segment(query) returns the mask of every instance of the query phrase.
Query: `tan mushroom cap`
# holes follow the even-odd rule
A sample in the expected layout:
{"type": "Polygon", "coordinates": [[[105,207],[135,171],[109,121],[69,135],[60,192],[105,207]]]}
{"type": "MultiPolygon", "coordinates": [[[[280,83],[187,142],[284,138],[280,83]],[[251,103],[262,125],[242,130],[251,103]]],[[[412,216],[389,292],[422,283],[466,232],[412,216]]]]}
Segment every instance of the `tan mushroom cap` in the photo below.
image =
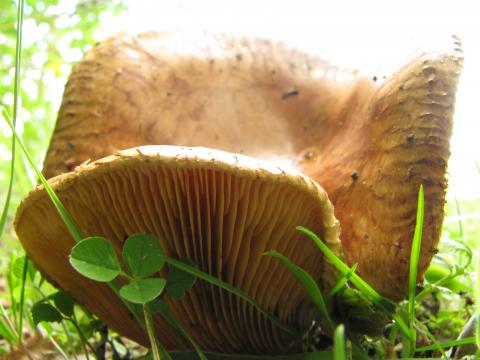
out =
{"type": "MultiPolygon", "coordinates": [[[[103,236],[111,240],[120,256],[123,241],[130,235],[141,232],[152,233],[158,237],[168,255],[177,258],[185,257],[194,261],[199,268],[245,291],[287,324],[295,328],[308,328],[316,313],[301,286],[278,260],[261,255],[267,250],[277,250],[316,277],[325,293],[333,286],[336,276],[312,241],[294,228],[300,224],[317,233],[337,254],[340,248],[338,223],[333,214],[333,209],[324,190],[311,179],[292,170],[280,168],[275,164],[243,156],[205,148],[186,148],[170,146],[146,146],[126,150],[89,164],[84,164],[73,171],[51,179],[50,183],[85,236],[103,236]]],[[[141,343],[148,343],[145,335],[120,301],[105,284],[88,280],[75,272],[68,262],[68,255],[74,243],[43,188],[39,186],[26,197],[19,207],[15,222],[16,231],[30,258],[49,279],[68,292],[115,330],[141,343]]],[[[298,350],[298,340],[278,328],[247,303],[220,289],[199,280],[182,301],[168,299],[175,315],[204,350],[226,353],[278,353],[298,350]]],[[[156,317],[156,328],[160,341],[172,350],[177,347],[169,327],[156,317]]]]}
{"type": "Polygon", "coordinates": [[[161,34],[152,32],[134,36],[120,35],[111,38],[94,47],[74,69],[67,84],[55,131],[44,166],[47,178],[68,171],[88,159],[95,160],[121,149],[148,144],[164,144],[209,147],[269,160],[289,162],[323,186],[328,193],[342,227],[342,246],[348,263],[358,263],[357,271],[380,292],[395,299],[402,298],[407,292],[410,246],[414,231],[417,196],[420,184],[425,186],[426,202],[424,234],[419,274],[420,280],[436,249],[443,219],[443,208],[447,183],[445,178],[457,82],[462,66],[462,56],[458,39],[454,38],[444,52],[419,53],[397,71],[384,78],[367,78],[355,72],[342,71],[314,57],[268,41],[206,36],[193,40],[178,34],[161,34]]]}

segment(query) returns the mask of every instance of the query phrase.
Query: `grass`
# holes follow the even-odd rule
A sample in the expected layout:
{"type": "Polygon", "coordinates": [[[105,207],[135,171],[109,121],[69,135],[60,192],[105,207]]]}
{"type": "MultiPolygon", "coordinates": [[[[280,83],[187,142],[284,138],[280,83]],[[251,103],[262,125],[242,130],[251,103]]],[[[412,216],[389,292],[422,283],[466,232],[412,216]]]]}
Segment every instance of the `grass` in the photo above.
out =
{"type": "MultiPolygon", "coordinates": [[[[15,128],[17,118],[20,81],[20,70],[21,64],[22,42],[23,19],[24,9],[24,0],[18,1],[17,22],[16,41],[15,62],[14,89],[13,118],[13,127],[15,128]]],[[[8,188],[6,193],[6,197],[3,209],[0,218],[0,237],[2,237],[5,226],[10,205],[11,198],[14,181],[15,167],[16,143],[16,138],[12,136],[11,150],[12,156],[12,160],[10,163],[10,168],[8,188]]]]}
{"type": "MultiPolygon", "coordinates": [[[[427,280],[417,294],[417,272],[421,245],[423,218],[425,209],[423,188],[419,190],[417,220],[411,253],[408,302],[396,303],[382,296],[356,273],[356,266],[349,267],[325,245],[318,236],[306,228],[298,227],[299,231],[308,236],[341,274],[336,285],[326,298],[310,274],[293,263],[281,254],[271,251],[264,254],[279,259],[296,277],[319,310],[332,337],[333,344],[322,345],[322,339],[307,342],[307,352],[298,355],[271,357],[247,356],[228,356],[216,354],[204,354],[191,337],[169,311],[159,307],[160,313],[175,330],[193,344],[197,352],[167,353],[161,345],[154,358],[191,359],[217,359],[246,360],[273,359],[280,360],[369,358],[372,352],[377,355],[400,354],[391,349],[396,346],[402,349],[401,356],[409,357],[448,356],[445,350],[473,344],[480,349],[480,327],[475,321],[472,332],[467,326],[473,315],[480,316],[480,307],[463,308],[461,313],[462,321],[450,329],[457,336],[463,329],[467,335],[458,339],[447,338],[443,324],[451,324],[453,309],[448,307],[450,299],[461,303],[469,298],[480,304],[480,252],[471,250],[477,247],[478,237],[468,235],[473,233],[471,227],[478,228],[478,223],[464,224],[467,218],[461,211],[462,203],[455,201],[456,223],[452,222],[444,232],[448,238],[442,242],[442,250],[427,272],[427,280]],[[368,300],[364,306],[382,312],[390,321],[385,326],[384,333],[371,337],[354,331],[331,315],[332,304],[342,292],[354,288],[368,300]],[[444,315],[438,312],[429,314],[429,302],[434,302],[434,306],[446,309],[444,315]],[[474,257],[476,261],[476,281],[472,282],[469,277],[474,271],[474,257]]],[[[28,357],[32,357],[24,343],[24,328],[32,333],[36,327],[30,312],[35,304],[49,305],[58,311],[62,306],[55,302],[56,290],[46,282],[23,255],[13,254],[10,258],[6,276],[9,290],[6,298],[9,304],[8,310],[1,305],[0,324],[0,356],[10,354],[14,348],[22,350],[28,357]]],[[[54,318],[56,322],[42,322],[38,328],[42,333],[42,337],[51,343],[62,358],[72,358],[83,348],[87,356],[98,357],[97,351],[91,351],[92,343],[109,345],[112,353],[118,352],[116,348],[122,341],[114,335],[113,339],[103,333],[102,325],[86,311],[72,304],[72,312],[68,317],[64,314],[54,318]]],[[[8,188],[0,222],[0,235],[5,229],[12,190],[15,183],[15,151],[17,144],[41,181],[74,239],[79,243],[84,237],[31,158],[22,139],[15,130],[19,100],[18,90],[20,75],[23,10],[23,1],[19,1],[14,93],[15,97],[11,120],[6,110],[1,111],[13,132],[11,149],[12,153],[8,188]]],[[[244,292],[182,261],[165,256],[165,261],[172,266],[224,289],[252,304],[271,321],[287,332],[294,332],[244,292]]],[[[144,305],[149,334],[153,334],[148,306],[144,305]]],[[[144,328],[145,324],[138,314],[138,309],[125,302],[144,328]]],[[[120,286],[113,281],[110,285],[118,295],[120,286]]],[[[131,351],[127,345],[123,352],[126,357],[131,351]]],[[[480,209],[479,202],[472,209],[480,209]]],[[[467,211],[467,215],[476,211],[467,211]]]]}

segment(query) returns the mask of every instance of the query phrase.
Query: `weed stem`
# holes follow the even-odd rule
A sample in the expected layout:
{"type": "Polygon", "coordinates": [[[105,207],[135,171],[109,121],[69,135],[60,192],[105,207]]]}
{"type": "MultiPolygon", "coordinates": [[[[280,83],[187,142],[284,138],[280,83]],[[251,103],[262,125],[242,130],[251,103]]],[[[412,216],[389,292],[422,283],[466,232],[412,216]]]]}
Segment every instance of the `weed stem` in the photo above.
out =
{"type": "Polygon", "coordinates": [[[151,345],[151,349],[153,357],[154,360],[161,360],[155,337],[152,319],[152,315],[147,303],[142,305],[146,324],[146,328],[151,345]]]}

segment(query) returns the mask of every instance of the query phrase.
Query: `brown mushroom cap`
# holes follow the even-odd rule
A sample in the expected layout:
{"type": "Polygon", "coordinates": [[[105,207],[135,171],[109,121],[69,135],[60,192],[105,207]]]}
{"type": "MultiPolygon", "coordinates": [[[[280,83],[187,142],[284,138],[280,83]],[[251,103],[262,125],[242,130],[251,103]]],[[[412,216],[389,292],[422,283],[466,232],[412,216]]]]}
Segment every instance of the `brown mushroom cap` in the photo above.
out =
{"type": "Polygon", "coordinates": [[[419,273],[420,280],[435,251],[443,219],[443,207],[447,183],[445,178],[457,81],[462,67],[460,44],[455,38],[449,49],[441,53],[421,53],[385,80],[367,78],[356,73],[341,71],[316,58],[267,41],[230,39],[223,37],[204,37],[190,42],[176,34],[145,33],[135,36],[118,35],[95,46],[74,69],[67,85],[56,128],[44,166],[47,178],[68,171],[88,159],[95,160],[121,149],[148,144],[164,144],[211,147],[264,159],[288,161],[323,186],[329,194],[342,227],[342,244],[348,263],[358,263],[357,271],[380,292],[395,299],[402,298],[407,292],[410,246],[413,235],[418,191],[421,183],[425,186],[426,201],[424,234],[419,273]]]}
{"type": "MultiPolygon", "coordinates": [[[[308,327],[315,313],[305,292],[289,272],[278,260],[261,255],[267,250],[277,250],[317,278],[323,291],[328,291],[337,277],[311,240],[294,229],[299,225],[306,226],[319,235],[335,252],[339,252],[338,224],[325,191],[311,179],[292,170],[280,168],[275,164],[239,155],[203,148],[185,148],[169,146],[146,146],[123,151],[51,179],[50,183],[82,232],[86,236],[103,236],[111,240],[119,255],[123,243],[128,236],[139,232],[152,233],[158,237],[168,255],[177,258],[185,257],[194,261],[199,268],[243,290],[286,323],[296,328],[308,327]]],[[[39,186],[26,197],[18,209],[15,224],[16,231],[29,256],[43,273],[118,332],[145,344],[148,339],[120,301],[105,284],[89,280],[76,273],[69,264],[68,256],[74,243],[43,188],[39,186]]],[[[292,343],[295,339],[275,326],[246,302],[212,285],[199,281],[181,301],[167,298],[175,315],[204,350],[226,353],[278,353],[298,349],[292,343]]],[[[176,347],[171,331],[159,318],[155,318],[159,340],[172,350],[176,347]]]]}

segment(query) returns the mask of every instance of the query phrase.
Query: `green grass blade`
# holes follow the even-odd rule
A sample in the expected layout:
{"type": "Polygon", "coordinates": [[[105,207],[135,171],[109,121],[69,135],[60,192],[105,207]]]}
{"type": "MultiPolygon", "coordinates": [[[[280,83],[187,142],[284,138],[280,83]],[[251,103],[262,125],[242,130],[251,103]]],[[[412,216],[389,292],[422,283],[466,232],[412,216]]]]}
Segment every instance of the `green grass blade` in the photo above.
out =
{"type": "Polygon", "coordinates": [[[458,218],[458,228],[459,234],[461,238],[464,238],[464,233],[462,217],[462,213],[460,205],[460,202],[459,202],[457,197],[455,195],[454,200],[454,202],[456,215],[458,218]]]}
{"type": "Polygon", "coordinates": [[[157,346],[162,360],[173,360],[171,356],[167,351],[163,345],[159,342],[157,340],[157,346]]]}
{"type": "Polygon", "coordinates": [[[438,350],[439,346],[442,349],[447,349],[453,347],[463,346],[465,345],[474,344],[476,341],[474,337],[470,337],[459,340],[457,340],[439,343],[434,345],[430,345],[421,347],[415,349],[415,352],[422,352],[427,351],[438,350]]]}
{"type": "Polygon", "coordinates": [[[409,320],[411,324],[414,317],[414,313],[416,289],[418,272],[418,266],[420,257],[422,236],[424,217],[424,192],[423,185],[421,185],[418,195],[418,200],[416,220],[416,225],[412,242],[411,255],[410,259],[409,280],[409,293],[408,300],[409,298],[408,307],[409,320]]]}
{"type": "Polygon", "coordinates": [[[64,360],[69,360],[69,358],[67,355],[60,346],[51,335],[47,335],[47,337],[54,347],[57,350],[64,360]]]}
{"type": "MultiPolygon", "coordinates": [[[[437,350],[442,354],[443,358],[447,359],[448,358],[443,348],[438,341],[431,333],[427,327],[420,321],[414,318],[415,323],[423,332],[430,340],[434,345],[436,350],[437,350]]],[[[416,349],[412,349],[414,354],[415,350],[416,349]]]]}
{"type": "Polygon", "coordinates": [[[191,343],[200,360],[209,360],[204,353],[198,345],[185,329],[176,319],[172,314],[168,307],[168,304],[163,300],[163,306],[159,306],[155,309],[160,312],[161,315],[173,329],[175,329],[186,339],[191,343]]]}
{"type": "Polygon", "coordinates": [[[334,324],[330,316],[322,293],[320,289],[315,281],[311,275],[303,269],[292,262],[285,256],[275,251],[268,251],[262,255],[270,256],[276,258],[281,261],[282,264],[287,267],[290,271],[300,283],[308,295],[314,303],[318,308],[323,317],[326,319],[329,326],[332,331],[334,330],[334,324]]]}
{"type": "Polygon", "coordinates": [[[18,334],[20,334],[20,337],[23,332],[23,317],[24,311],[25,291],[26,279],[28,268],[28,264],[29,260],[26,256],[25,259],[22,274],[21,293],[20,300],[19,317],[18,330],[18,334]]]}
{"type": "MultiPolygon", "coordinates": [[[[14,93],[13,116],[13,127],[15,128],[18,111],[19,87],[21,64],[22,36],[24,8],[24,0],[20,0],[18,3],[17,20],[16,43],[15,68],[14,83],[14,93]]],[[[2,235],[6,222],[8,214],[10,203],[14,180],[16,151],[16,140],[15,136],[12,136],[11,153],[12,155],[10,167],[9,181],[3,210],[0,219],[0,236],[2,235]]]]}
{"type": "MultiPolygon", "coordinates": [[[[308,229],[300,226],[297,229],[311,238],[330,262],[340,271],[342,275],[347,276],[350,272],[350,267],[337,257],[335,253],[325,244],[323,242],[317,235],[308,229]]],[[[387,304],[387,300],[383,297],[366,282],[355,273],[351,273],[350,278],[351,282],[357,287],[365,294],[372,298],[375,302],[382,303],[388,308],[389,307],[393,309],[391,304],[387,304]]]]}
{"type": "Polygon", "coordinates": [[[2,337],[4,338],[12,345],[17,342],[18,338],[13,325],[9,318],[7,313],[4,308],[2,304],[0,304],[0,308],[1,312],[0,317],[0,329],[2,337]]]}
{"type": "Polygon", "coordinates": [[[345,329],[343,324],[339,324],[335,330],[334,335],[334,344],[333,348],[334,356],[334,360],[346,360],[347,358],[346,354],[345,339],[345,329]]]}
{"type": "Polygon", "coordinates": [[[8,323],[4,320],[2,315],[0,319],[0,337],[6,340],[12,347],[16,342],[16,338],[14,334],[10,328],[9,329],[8,323]]]}
{"type": "Polygon", "coordinates": [[[352,346],[352,358],[356,360],[370,360],[371,358],[370,356],[366,354],[360,346],[353,340],[351,340],[352,346]]]}
{"type": "Polygon", "coordinates": [[[165,257],[165,261],[169,264],[195,276],[216,286],[228,291],[246,301],[252,305],[261,313],[268,319],[277,326],[283,330],[291,334],[296,334],[296,330],[286,325],[280,320],[276,317],[268,312],[265,308],[241,290],[215,277],[201,271],[196,268],[185,263],[179,260],[166,256],[165,257]]]}
{"type": "Polygon", "coordinates": [[[353,264],[353,266],[352,266],[347,274],[341,276],[335,285],[329,293],[328,298],[328,300],[331,300],[335,294],[339,291],[346,285],[350,278],[353,273],[355,273],[357,266],[357,264],[353,264]]]}
{"type": "MultiPolygon", "coordinates": [[[[396,323],[404,335],[409,339],[411,338],[410,330],[403,319],[395,312],[396,305],[390,300],[383,297],[364,280],[357,274],[353,273],[350,277],[350,282],[361,291],[364,295],[368,297],[381,309],[390,317],[393,318],[396,323]]],[[[303,233],[312,239],[329,261],[345,276],[350,273],[350,268],[340,259],[336,255],[315,233],[304,227],[298,225],[297,230],[303,233]]]]}
{"type": "Polygon", "coordinates": [[[10,303],[9,309],[13,314],[13,323],[17,325],[17,313],[18,305],[14,292],[15,285],[14,280],[15,282],[15,277],[13,271],[16,256],[12,254],[10,257],[10,264],[6,274],[5,275],[7,282],[9,291],[10,303]]]}
{"type": "Polygon", "coordinates": [[[476,314],[477,318],[476,321],[475,336],[477,348],[478,349],[480,350],[480,248],[477,252],[476,271],[475,290],[475,300],[476,314]]]}
{"type": "Polygon", "coordinates": [[[12,130],[13,134],[30,164],[35,171],[37,175],[40,180],[62,219],[76,242],[82,241],[82,236],[78,228],[74,222],[56,194],[51,187],[48,182],[35,164],[26,147],[21,138],[16,131],[6,111],[5,110],[2,112],[7,123],[12,130]]]}

